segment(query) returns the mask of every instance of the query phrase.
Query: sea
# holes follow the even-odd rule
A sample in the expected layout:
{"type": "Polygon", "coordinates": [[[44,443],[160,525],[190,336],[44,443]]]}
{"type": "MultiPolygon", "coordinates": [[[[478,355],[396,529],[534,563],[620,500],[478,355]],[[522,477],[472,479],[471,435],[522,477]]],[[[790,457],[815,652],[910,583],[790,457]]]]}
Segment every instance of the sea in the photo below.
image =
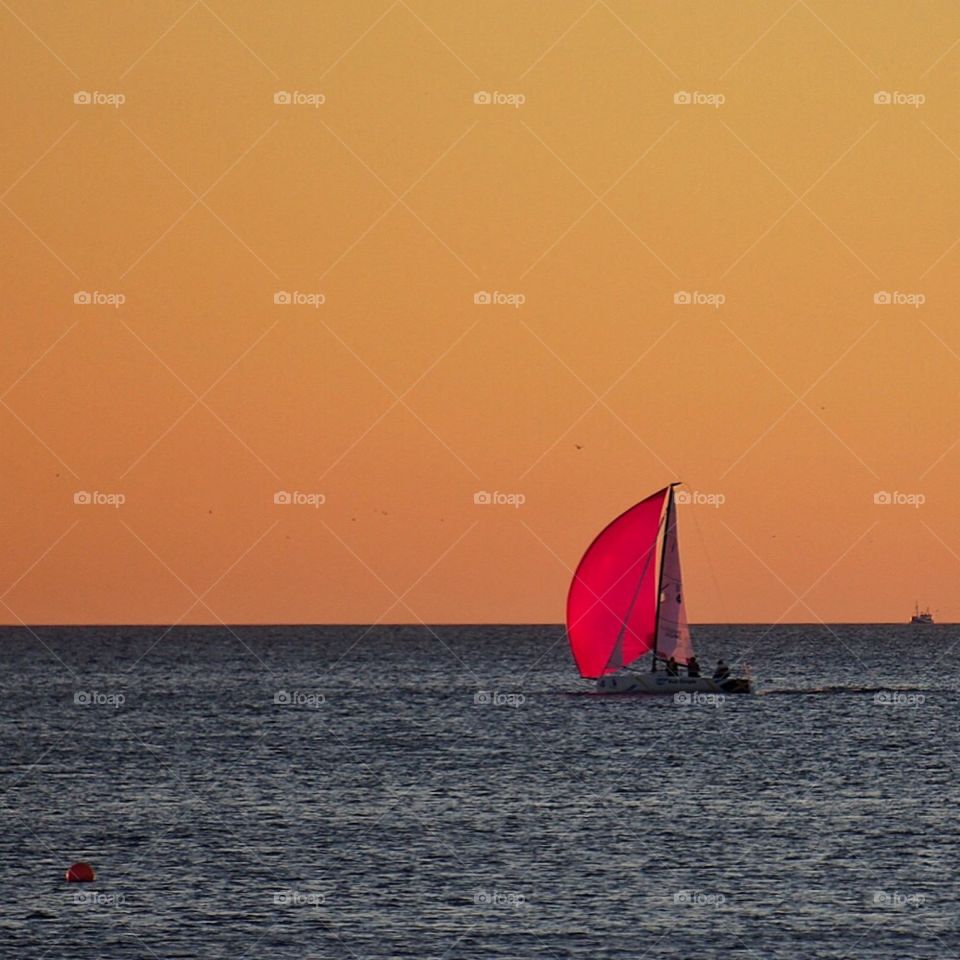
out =
{"type": "Polygon", "coordinates": [[[670,698],[595,695],[574,669],[561,626],[34,627],[0,629],[0,891],[0,956],[15,958],[438,958],[590,958],[872,958],[944,958],[960,956],[958,790],[960,625],[698,625],[693,638],[706,669],[721,656],[754,678],[755,695],[670,698]],[[63,872],[76,860],[94,867],[95,883],[66,883],[63,872]]]}

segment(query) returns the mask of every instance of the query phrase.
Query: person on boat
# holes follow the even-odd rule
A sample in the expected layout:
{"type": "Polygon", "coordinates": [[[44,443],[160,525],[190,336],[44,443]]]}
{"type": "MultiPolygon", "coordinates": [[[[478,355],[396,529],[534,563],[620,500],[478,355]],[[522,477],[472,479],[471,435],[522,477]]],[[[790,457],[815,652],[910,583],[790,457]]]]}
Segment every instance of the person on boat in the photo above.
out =
{"type": "Polygon", "coordinates": [[[722,659],[717,661],[717,665],[713,674],[713,679],[718,680],[724,680],[730,677],[730,669],[722,659]]]}
{"type": "Polygon", "coordinates": [[[666,674],[669,676],[679,676],[679,665],[675,658],[671,655],[667,661],[666,666],[666,674]]]}
{"type": "Polygon", "coordinates": [[[697,678],[700,676],[700,667],[695,655],[691,655],[687,662],[687,673],[688,677],[697,678]]]}

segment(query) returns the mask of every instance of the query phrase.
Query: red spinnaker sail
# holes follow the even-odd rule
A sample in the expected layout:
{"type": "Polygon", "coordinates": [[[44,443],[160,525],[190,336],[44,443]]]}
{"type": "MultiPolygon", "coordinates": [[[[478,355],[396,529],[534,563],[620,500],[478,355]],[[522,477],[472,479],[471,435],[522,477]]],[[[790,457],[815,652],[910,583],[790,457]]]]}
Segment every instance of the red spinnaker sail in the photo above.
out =
{"type": "Polygon", "coordinates": [[[631,508],[612,521],[592,542],[579,563],[569,590],[566,621],[568,638],[574,657],[582,677],[595,678],[626,666],[652,648],[656,615],[657,567],[656,549],[664,502],[670,488],[664,488],[631,508]]]}

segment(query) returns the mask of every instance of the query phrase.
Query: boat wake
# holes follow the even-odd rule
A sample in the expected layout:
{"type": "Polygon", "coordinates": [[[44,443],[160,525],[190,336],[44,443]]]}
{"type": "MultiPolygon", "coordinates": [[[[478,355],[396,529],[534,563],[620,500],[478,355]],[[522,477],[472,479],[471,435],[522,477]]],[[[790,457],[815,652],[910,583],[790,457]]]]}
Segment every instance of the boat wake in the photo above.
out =
{"type": "Polygon", "coordinates": [[[825,695],[840,694],[916,694],[920,693],[925,694],[941,692],[924,687],[843,685],[829,685],[825,686],[801,688],[774,688],[760,689],[755,692],[757,696],[825,695]]]}
{"type": "MultiPolygon", "coordinates": [[[[902,695],[921,695],[926,696],[950,691],[923,687],[844,685],[825,685],[827,686],[796,688],[763,688],[752,691],[754,696],[802,696],[815,695],[819,696],[838,695],[875,695],[882,694],[889,697],[892,701],[902,695]]],[[[569,697],[587,697],[608,700],[635,699],[652,700],[662,699],[648,692],[634,691],[616,693],[593,690],[578,690],[576,691],[564,691],[562,695],[569,697]]]]}

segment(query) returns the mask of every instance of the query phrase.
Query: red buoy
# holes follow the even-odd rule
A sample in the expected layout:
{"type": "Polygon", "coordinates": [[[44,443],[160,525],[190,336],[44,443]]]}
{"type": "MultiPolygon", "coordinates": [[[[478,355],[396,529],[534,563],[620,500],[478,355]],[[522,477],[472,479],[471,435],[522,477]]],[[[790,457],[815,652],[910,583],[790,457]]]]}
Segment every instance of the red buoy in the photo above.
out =
{"type": "Polygon", "coordinates": [[[67,882],[92,882],[95,878],[95,874],[93,869],[88,863],[82,862],[76,862],[69,867],[64,875],[67,882]]]}

